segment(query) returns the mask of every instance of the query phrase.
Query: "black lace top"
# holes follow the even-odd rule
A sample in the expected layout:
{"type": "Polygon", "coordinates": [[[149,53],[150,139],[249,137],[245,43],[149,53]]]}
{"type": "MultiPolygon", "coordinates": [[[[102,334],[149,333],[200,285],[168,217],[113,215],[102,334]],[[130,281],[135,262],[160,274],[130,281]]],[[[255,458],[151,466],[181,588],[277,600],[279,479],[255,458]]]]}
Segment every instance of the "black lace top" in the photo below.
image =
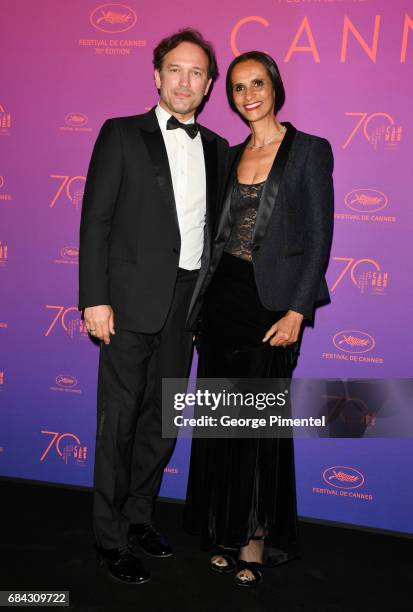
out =
{"type": "Polygon", "coordinates": [[[233,223],[229,239],[225,247],[225,251],[235,256],[248,261],[252,261],[252,241],[256,218],[262,191],[265,181],[253,184],[245,184],[235,181],[231,203],[231,215],[233,223]]]}

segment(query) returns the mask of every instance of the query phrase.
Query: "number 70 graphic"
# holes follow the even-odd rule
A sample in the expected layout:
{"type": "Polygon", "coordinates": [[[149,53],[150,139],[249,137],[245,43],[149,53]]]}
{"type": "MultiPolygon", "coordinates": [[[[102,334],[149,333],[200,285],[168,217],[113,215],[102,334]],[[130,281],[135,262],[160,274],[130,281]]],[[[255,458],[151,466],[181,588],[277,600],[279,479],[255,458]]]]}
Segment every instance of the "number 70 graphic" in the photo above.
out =
{"type": "Polygon", "coordinates": [[[382,112],[378,112],[370,114],[363,112],[348,112],[344,115],[351,116],[360,117],[359,120],[346,141],[342,146],[344,150],[349,144],[354,137],[357,131],[363,126],[363,133],[366,139],[370,142],[370,136],[368,132],[368,126],[371,120],[377,117],[381,117],[385,118],[386,122],[388,121],[390,125],[395,125],[395,121],[389,114],[382,112]]]}
{"type": "Polygon", "coordinates": [[[60,448],[60,443],[63,438],[67,437],[72,438],[80,447],[81,443],[77,436],[71,433],[65,433],[59,434],[59,432],[55,432],[43,430],[40,432],[45,435],[49,435],[53,437],[45,450],[41,456],[40,461],[43,461],[50,450],[55,443],[55,448],[58,454],[62,456],[63,454],[60,448]]]}
{"type": "Polygon", "coordinates": [[[86,177],[81,175],[71,177],[67,175],[50,175],[51,178],[56,179],[61,181],[61,182],[49,206],[49,207],[53,208],[56,203],[59,197],[62,193],[64,189],[68,199],[75,204],[76,208],[78,207],[80,197],[78,191],[72,194],[71,187],[76,180],[86,182],[86,177]]]}
{"type": "Polygon", "coordinates": [[[57,314],[56,314],[48,328],[45,333],[45,336],[48,336],[57,323],[59,319],[64,330],[67,331],[68,329],[66,323],[66,315],[70,312],[74,312],[78,313],[80,319],[80,314],[78,308],[74,306],[69,307],[65,309],[65,306],[53,305],[46,305],[46,308],[51,309],[57,310],[57,314]]]}
{"type": "Polygon", "coordinates": [[[347,272],[349,272],[351,280],[355,285],[358,285],[358,281],[355,275],[355,271],[359,264],[365,263],[370,264],[374,267],[377,272],[382,271],[378,262],[372,259],[366,258],[359,259],[344,257],[333,257],[333,261],[338,261],[347,262],[342,271],[338,275],[330,289],[332,291],[334,291],[343,279],[347,272]]]}

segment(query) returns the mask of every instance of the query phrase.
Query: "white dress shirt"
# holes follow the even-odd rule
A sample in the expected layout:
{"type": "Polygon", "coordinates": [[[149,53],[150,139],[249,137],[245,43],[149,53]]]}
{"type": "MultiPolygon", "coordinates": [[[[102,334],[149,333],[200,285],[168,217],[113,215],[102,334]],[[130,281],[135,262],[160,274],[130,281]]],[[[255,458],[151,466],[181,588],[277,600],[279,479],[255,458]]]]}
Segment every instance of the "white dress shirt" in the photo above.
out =
{"type": "MultiPolygon", "coordinates": [[[[171,174],[181,240],[181,247],[178,267],[189,270],[199,269],[201,265],[201,258],[203,250],[205,218],[206,214],[206,187],[205,164],[202,142],[200,133],[192,140],[183,129],[166,130],[166,124],[171,115],[158,104],[155,111],[164,140],[168,157],[171,174]]],[[[194,123],[194,116],[184,123],[194,123]]]]}

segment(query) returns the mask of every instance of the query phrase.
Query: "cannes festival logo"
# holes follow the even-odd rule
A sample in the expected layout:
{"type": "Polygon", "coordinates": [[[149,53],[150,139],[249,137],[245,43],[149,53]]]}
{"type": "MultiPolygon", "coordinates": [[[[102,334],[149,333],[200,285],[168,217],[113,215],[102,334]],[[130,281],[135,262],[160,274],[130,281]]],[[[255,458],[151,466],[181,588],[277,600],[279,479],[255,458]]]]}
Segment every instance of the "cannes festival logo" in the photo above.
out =
{"type": "Polygon", "coordinates": [[[60,256],[65,260],[72,262],[76,262],[78,261],[79,253],[79,248],[75,246],[64,246],[60,251],[60,256]]]}
{"type": "Polygon", "coordinates": [[[85,114],[78,112],[76,113],[70,113],[66,114],[65,118],[65,122],[67,126],[74,127],[81,127],[85,126],[88,122],[88,118],[85,114]]]}
{"type": "Polygon", "coordinates": [[[76,386],[77,384],[77,379],[73,376],[66,374],[61,374],[56,377],[56,383],[59,387],[66,388],[71,388],[76,386]]]}
{"type": "Polygon", "coordinates": [[[353,489],[361,487],[365,483],[365,478],[363,474],[354,468],[343,466],[333,466],[323,471],[323,478],[326,483],[331,486],[342,489],[353,489]]]}
{"type": "Polygon", "coordinates": [[[99,6],[93,10],[90,16],[90,22],[95,28],[101,31],[111,33],[118,33],[127,31],[134,27],[137,21],[137,16],[134,10],[125,5],[116,3],[111,3],[99,6]]]}
{"type": "Polygon", "coordinates": [[[373,189],[366,188],[368,189],[356,189],[346,194],[344,198],[344,202],[347,207],[354,211],[364,213],[376,212],[385,208],[388,203],[388,197],[383,192],[373,189]]]}
{"type": "Polygon", "coordinates": [[[348,353],[363,353],[371,351],[374,347],[376,343],[374,338],[366,332],[354,330],[342,330],[333,336],[333,343],[338,350],[348,353]]]}
{"type": "Polygon", "coordinates": [[[1,130],[6,133],[11,127],[11,113],[7,112],[6,111],[4,107],[0,104],[0,130],[1,130]]]}
{"type": "Polygon", "coordinates": [[[4,267],[7,263],[8,257],[8,245],[0,240],[0,265],[4,267]]]}

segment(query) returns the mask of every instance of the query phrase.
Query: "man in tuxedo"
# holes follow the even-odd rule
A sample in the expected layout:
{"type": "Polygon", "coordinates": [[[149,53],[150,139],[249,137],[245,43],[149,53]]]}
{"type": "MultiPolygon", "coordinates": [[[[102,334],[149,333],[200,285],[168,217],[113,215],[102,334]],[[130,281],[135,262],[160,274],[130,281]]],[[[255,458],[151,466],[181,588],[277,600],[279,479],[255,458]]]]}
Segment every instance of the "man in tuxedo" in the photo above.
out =
{"type": "Polygon", "coordinates": [[[148,555],[163,558],[173,554],[167,539],[156,529],[153,519],[154,504],[159,491],[163,471],[172,453],[175,440],[161,438],[161,394],[163,377],[180,378],[188,376],[192,353],[192,333],[187,322],[188,311],[200,268],[208,267],[216,208],[220,198],[229,143],[194,121],[195,112],[203,102],[218,72],[214,50],[197,31],[186,29],[162,40],[154,51],[155,82],[160,96],[157,106],[145,114],[107,120],[102,127],[93,151],[86,182],[80,229],[80,285],[79,308],[84,310],[84,318],[89,333],[101,341],[99,366],[97,426],[94,477],[93,524],[99,558],[113,577],[125,582],[141,584],[151,579],[136,553],[137,543],[148,555]]]}

